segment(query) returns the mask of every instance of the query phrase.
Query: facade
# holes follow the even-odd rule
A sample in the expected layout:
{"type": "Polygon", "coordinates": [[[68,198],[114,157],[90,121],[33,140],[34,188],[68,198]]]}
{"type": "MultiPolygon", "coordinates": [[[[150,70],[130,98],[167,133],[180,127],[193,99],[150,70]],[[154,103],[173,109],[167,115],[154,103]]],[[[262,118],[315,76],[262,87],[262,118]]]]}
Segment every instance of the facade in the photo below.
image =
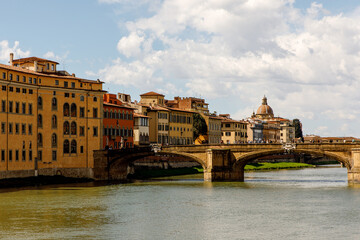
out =
{"type": "Polygon", "coordinates": [[[148,116],[136,113],[134,113],[134,145],[137,146],[146,146],[150,144],[149,133],[149,118],[148,116]]]}
{"type": "Polygon", "coordinates": [[[259,143],[263,141],[263,125],[261,121],[256,121],[258,122],[253,121],[249,121],[247,126],[247,130],[248,140],[247,138],[248,143],[259,143]]]}
{"type": "Polygon", "coordinates": [[[147,110],[147,113],[149,117],[149,137],[150,143],[152,143],[165,144],[165,145],[169,144],[169,115],[170,111],[167,109],[163,107],[155,106],[149,106],[147,110]]]}
{"type": "Polygon", "coordinates": [[[171,111],[170,112],[169,119],[169,144],[172,145],[188,145],[193,144],[193,112],[175,108],[166,108],[171,111]]]}
{"type": "Polygon", "coordinates": [[[134,145],[134,109],[122,103],[117,99],[115,94],[104,94],[103,99],[103,148],[110,148],[114,149],[127,148],[132,148],[134,145]]]}
{"type": "Polygon", "coordinates": [[[207,138],[208,144],[221,144],[222,134],[221,128],[222,118],[218,117],[219,116],[207,115],[202,115],[204,118],[208,127],[208,140],[207,138]]]}
{"type": "Polygon", "coordinates": [[[200,98],[188,97],[184,98],[178,97],[174,97],[174,100],[165,100],[165,103],[167,106],[181,109],[191,111],[200,113],[205,115],[209,115],[208,103],[205,103],[205,100],[200,98]]]}
{"type": "Polygon", "coordinates": [[[286,119],[287,120],[280,121],[280,142],[292,142],[295,138],[295,128],[292,124],[292,122],[286,119]]]}
{"type": "Polygon", "coordinates": [[[0,64],[0,78],[1,92],[0,96],[1,106],[0,117],[1,129],[0,138],[1,142],[0,171],[4,173],[0,177],[19,176],[21,170],[26,177],[25,171],[37,170],[44,175],[50,175],[59,174],[67,176],[75,176],[73,171],[77,171],[76,176],[83,177],[90,177],[91,173],[87,170],[93,167],[93,150],[102,149],[102,121],[100,113],[102,113],[102,94],[102,82],[77,78],[74,74],[70,75],[65,71],[57,71],[57,62],[34,57],[13,60],[13,54],[10,54],[10,65],[0,64]]]}
{"type": "Polygon", "coordinates": [[[222,142],[226,144],[233,144],[246,143],[248,138],[247,133],[247,122],[244,121],[232,120],[228,114],[223,114],[219,117],[223,117],[222,122],[221,130],[222,132],[222,142]]]}

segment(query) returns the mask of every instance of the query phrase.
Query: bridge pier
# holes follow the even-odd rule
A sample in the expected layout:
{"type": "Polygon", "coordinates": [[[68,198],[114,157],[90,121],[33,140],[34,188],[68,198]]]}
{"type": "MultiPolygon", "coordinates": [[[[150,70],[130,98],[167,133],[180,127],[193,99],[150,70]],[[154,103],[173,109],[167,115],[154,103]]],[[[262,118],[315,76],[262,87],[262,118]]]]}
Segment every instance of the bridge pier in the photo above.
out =
{"type": "Polygon", "coordinates": [[[206,165],[204,169],[204,181],[244,181],[244,169],[239,166],[234,168],[233,166],[235,161],[232,154],[230,149],[207,149],[206,152],[206,162],[205,160],[206,165]]]}
{"type": "Polygon", "coordinates": [[[352,163],[351,167],[348,171],[348,182],[351,183],[360,183],[360,148],[355,148],[351,150],[351,159],[352,163]]]}

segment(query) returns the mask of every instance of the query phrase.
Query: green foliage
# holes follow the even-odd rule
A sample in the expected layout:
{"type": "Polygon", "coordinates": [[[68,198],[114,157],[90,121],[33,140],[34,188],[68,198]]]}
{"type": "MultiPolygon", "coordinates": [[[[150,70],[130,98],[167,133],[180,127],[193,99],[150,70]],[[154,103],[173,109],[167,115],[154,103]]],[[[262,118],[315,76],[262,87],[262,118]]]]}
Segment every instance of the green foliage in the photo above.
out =
{"type": "Polygon", "coordinates": [[[199,114],[197,113],[195,113],[193,117],[193,134],[194,140],[198,138],[201,135],[206,135],[207,133],[207,127],[205,119],[199,114]]]}
{"type": "Polygon", "coordinates": [[[299,119],[293,119],[293,123],[295,128],[295,138],[302,138],[303,136],[301,123],[299,119]]]}
{"type": "Polygon", "coordinates": [[[247,171],[265,170],[280,169],[301,168],[314,167],[314,165],[302,163],[288,162],[281,162],[277,163],[251,163],[246,165],[245,168],[246,172],[247,171]]]}

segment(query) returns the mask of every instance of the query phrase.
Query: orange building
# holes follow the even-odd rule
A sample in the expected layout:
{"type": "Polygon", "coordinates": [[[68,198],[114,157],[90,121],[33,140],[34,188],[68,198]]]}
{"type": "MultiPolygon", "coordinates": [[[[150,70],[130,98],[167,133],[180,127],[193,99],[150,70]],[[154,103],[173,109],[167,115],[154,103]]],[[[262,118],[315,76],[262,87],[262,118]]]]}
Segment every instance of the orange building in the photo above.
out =
{"type": "Polygon", "coordinates": [[[103,117],[103,128],[104,126],[103,135],[103,149],[108,147],[113,149],[128,148],[132,148],[134,145],[134,108],[128,106],[124,104],[118,99],[117,99],[115,94],[104,94],[103,99],[103,108],[104,112],[103,117]]]}
{"type": "Polygon", "coordinates": [[[0,83],[1,87],[0,96],[0,122],[1,126],[0,137],[0,178],[34,176],[38,170],[39,175],[61,175],[75,177],[91,177],[93,165],[93,151],[102,148],[102,121],[101,116],[103,104],[101,100],[103,95],[102,82],[98,80],[90,80],[79,78],[64,71],[57,70],[58,63],[50,60],[34,57],[16,59],[10,53],[10,65],[0,64],[0,83]]]}

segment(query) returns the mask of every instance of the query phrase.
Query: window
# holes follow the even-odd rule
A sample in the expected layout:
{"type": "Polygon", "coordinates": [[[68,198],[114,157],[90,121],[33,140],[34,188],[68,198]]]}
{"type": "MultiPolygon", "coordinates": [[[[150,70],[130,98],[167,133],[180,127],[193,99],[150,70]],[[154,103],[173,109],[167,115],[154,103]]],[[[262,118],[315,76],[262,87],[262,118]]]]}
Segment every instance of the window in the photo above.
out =
{"type": "Polygon", "coordinates": [[[75,103],[72,103],[71,106],[71,117],[76,117],[77,115],[77,108],[75,103]]]}
{"type": "Polygon", "coordinates": [[[84,107],[80,107],[80,111],[79,116],[80,118],[84,118],[85,116],[85,108],[84,107]]]}
{"type": "Polygon", "coordinates": [[[15,161],[19,161],[19,150],[15,150],[15,161]]]}
{"type": "Polygon", "coordinates": [[[66,93],[64,94],[65,98],[69,98],[69,93],[66,93]]]}
{"type": "Polygon", "coordinates": [[[57,147],[57,135],[54,133],[53,132],[51,139],[51,146],[53,147],[57,147]]]}
{"type": "Polygon", "coordinates": [[[79,134],[80,136],[84,136],[85,135],[84,132],[85,134],[85,130],[84,126],[80,126],[79,129],[79,134]]]}
{"type": "Polygon", "coordinates": [[[22,153],[22,161],[26,161],[26,152],[23,148],[22,153]]]}
{"type": "Polygon", "coordinates": [[[93,97],[93,101],[96,102],[97,102],[97,97],[93,97]]]}
{"type": "Polygon", "coordinates": [[[80,153],[81,153],[85,152],[83,150],[83,146],[80,146],[80,153]]]}
{"type": "Polygon", "coordinates": [[[98,127],[93,127],[93,136],[98,136],[98,127]]]}
{"type": "Polygon", "coordinates": [[[36,84],[36,78],[33,78],[33,83],[36,84]]]}
{"type": "Polygon", "coordinates": [[[13,80],[13,74],[10,73],[9,76],[9,80],[13,80]]]}
{"type": "Polygon", "coordinates": [[[15,125],[15,134],[19,134],[20,128],[19,130],[19,125],[17,122],[15,125]]]}
{"type": "Polygon", "coordinates": [[[15,112],[18,113],[19,113],[20,107],[19,102],[16,102],[15,105],[15,112]]]}
{"type": "Polygon", "coordinates": [[[26,103],[22,103],[22,114],[26,114],[26,103]]]}
{"type": "Polygon", "coordinates": [[[24,75],[23,77],[23,81],[25,84],[26,80],[26,77],[24,75]]]}
{"type": "Polygon", "coordinates": [[[16,75],[16,81],[19,82],[20,76],[18,75],[16,75]]]}
{"type": "Polygon", "coordinates": [[[2,90],[5,91],[6,91],[6,86],[2,86],[2,90]]]}
{"type": "Polygon", "coordinates": [[[42,116],[41,114],[38,114],[38,127],[42,128],[43,127],[43,123],[42,116]]]}
{"type": "Polygon", "coordinates": [[[76,135],[77,133],[77,129],[76,122],[73,121],[71,124],[71,135],[76,135]]]}
{"type": "Polygon", "coordinates": [[[98,116],[97,108],[93,108],[93,118],[97,118],[98,116]]]}
{"type": "Polygon", "coordinates": [[[5,132],[6,125],[3,121],[1,124],[1,133],[4,134],[5,132]]]}
{"type": "Polygon", "coordinates": [[[26,135],[26,124],[22,124],[22,134],[25,135],[26,135]]]}
{"type": "Polygon", "coordinates": [[[77,153],[77,145],[76,140],[72,140],[71,143],[71,153],[77,153]]]}
{"type": "Polygon", "coordinates": [[[20,88],[16,88],[16,93],[20,93],[20,88]]]}
{"type": "Polygon", "coordinates": [[[5,160],[5,150],[1,150],[1,161],[4,162],[5,160]]]}
{"type": "Polygon", "coordinates": [[[38,109],[42,109],[43,107],[43,103],[42,98],[40,95],[38,98],[38,109]]]}
{"type": "Polygon", "coordinates": [[[63,125],[63,134],[65,135],[69,135],[70,134],[70,130],[69,123],[68,121],[65,121],[63,125]]]}
{"type": "Polygon", "coordinates": [[[69,153],[69,140],[65,140],[63,144],[63,153],[69,153]]]}
{"type": "Polygon", "coordinates": [[[42,152],[40,149],[38,152],[38,161],[42,161],[42,152]]]}
{"type": "Polygon", "coordinates": [[[29,93],[30,95],[33,94],[33,90],[31,89],[29,89],[29,93]]]}
{"type": "Polygon", "coordinates": [[[52,128],[55,129],[57,128],[57,119],[56,115],[53,115],[52,118],[52,128]]]}
{"type": "Polygon", "coordinates": [[[3,72],[3,79],[6,79],[6,73],[3,72]]]}
{"type": "Polygon", "coordinates": [[[22,91],[23,94],[26,94],[27,93],[27,89],[23,88],[22,91]]]}
{"type": "Polygon", "coordinates": [[[84,101],[84,96],[80,96],[80,101],[84,101]]]}
{"type": "Polygon", "coordinates": [[[52,161],[56,161],[57,159],[57,152],[58,151],[54,150],[52,152],[52,161]]]}
{"type": "Polygon", "coordinates": [[[75,88],[75,82],[71,82],[71,88],[75,88]]]}
{"type": "Polygon", "coordinates": [[[40,134],[39,132],[37,138],[38,146],[41,147],[43,146],[43,140],[41,132],[40,134]]]}
{"type": "Polygon", "coordinates": [[[9,134],[12,134],[13,132],[13,124],[11,123],[9,123],[9,134]]]}
{"type": "Polygon", "coordinates": [[[32,126],[30,123],[28,126],[28,134],[31,135],[32,135],[32,126]]]}
{"type": "Polygon", "coordinates": [[[64,81],[64,87],[67,88],[68,86],[68,82],[66,81],[64,81]]]}
{"type": "Polygon", "coordinates": [[[2,112],[6,112],[6,102],[7,101],[3,100],[1,102],[1,110],[2,112]]]}
{"type": "Polygon", "coordinates": [[[54,64],[51,64],[51,70],[54,71],[55,69],[55,68],[54,64]]]}
{"type": "Polygon", "coordinates": [[[58,86],[59,84],[59,80],[55,80],[55,85],[58,86]]]}
{"type": "Polygon", "coordinates": [[[57,110],[57,100],[54,96],[52,99],[52,104],[51,107],[52,105],[52,110],[57,110]]]}
{"type": "Polygon", "coordinates": [[[32,161],[32,150],[29,150],[29,161],[32,161]]]}
{"type": "Polygon", "coordinates": [[[28,110],[30,115],[32,115],[32,105],[30,102],[28,105],[28,110]]]}
{"type": "Polygon", "coordinates": [[[73,93],[71,94],[72,98],[75,98],[75,93],[73,93]]]}
{"type": "Polygon", "coordinates": [[[41,84],[41,79],[39,77],[39,84],[41,84]]]}
{"type": "Polygon", "coordinates": [[[68,103],[65,103],[63,106],[63,115],[68,117],[69,115],[70,117],[70,113],[69,109],[70,107],[68,103]]]}
{"type": "Polygon", "coordinates": [[[12,161],[12,157],[13,153],[12,155],[12,150],[9,150],[9,156],[8,154],[9,161],[12,161]]]}
{"type": "Polygon", "coordinates": [[[11,101],[9,101],[9,112],[12,113],[13,111],[13,102],[11,101]]]}

